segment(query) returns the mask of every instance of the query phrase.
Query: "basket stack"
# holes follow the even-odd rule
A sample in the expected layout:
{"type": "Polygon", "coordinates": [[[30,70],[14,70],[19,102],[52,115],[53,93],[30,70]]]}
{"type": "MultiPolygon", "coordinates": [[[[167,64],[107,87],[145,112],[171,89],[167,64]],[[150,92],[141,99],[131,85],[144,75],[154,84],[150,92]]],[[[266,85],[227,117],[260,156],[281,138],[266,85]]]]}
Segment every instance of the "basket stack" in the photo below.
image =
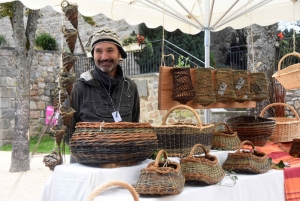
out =
{"type": "Polygon", "coordinates": [[[219,164],[216,156],[211,155],[207,153],[207,151],[204,146],[200,144],[195,144],[188,157],[181,159],[180,163],[182,168],[182,171],[185,177],[186,182],[187,181],[194,181],[203,182],[207,184],[215,184],[222,180],[224,178],[225,174],[224,170],[223,170],[219,164]],[[195,151],[198,147],[202,148],[205,154],[204,156],[194,156],[195,151]]]}
{"type": "Polygon", "coordinates": [[[244,141],[240,143],[238,150],[234,153],[228,153],[228,156],[226,160],[222,166],[224,170],[231,171],[241,172],[262,173],[267,172],[271,167],[272,161],[267,157],[265,153],[257,151],[254,146],[250,141],[244,141]],[[250,151],[242,150],[242,146],[247,144],[253,147],[250,151]]]}
{"type": "Polygon", "coordinates": [[[269,105],[268,105],[261,111],[260,116],[263,117],[263,116],[268,109],[275,106],[283,106],[289,108],[293,113],[295,117],[295,118],[280,117],[276,117],[268,118],[276,121],[276,127],[273,133],[270,137],[270,140],[276,142],[289,142],[296,138],[300,138],[300,120],[298,114],[295,110],[294,108],[287,104],[283,103],[274,103],[269,105]]]}
{"type": "Polygon", "coordinates": [[[240,115],[242,116],[230,117],[226,119],[225,118],[225,122],[232,130],[237,132],[237,134],[241,141],[248,140],[252,142],[255,146],[264,146],[267,141],[270,137],[274,131],[276,124],[275,120],[265,118],[257,116],[252,116],[240,115]]]}
{"type": "Polygon", "coordinates": [[[170,157],[183,157],[187,156],[192,148],[196,144],[200,144],[204,145],[207,150],[211,150],[212,140],[212,131],[215,124],[202,124],[199,116],[196,111],[192,108],[188,106],[184,105],[177,105],[169,110],[162,120],[162,125],[158,126],[153,125],[153,129],[157,136],[158,142],[158,148],[163,149],[168,153],[170,157]],[[197,125],[181,122],[182,123],[168,124],[167,126],[166,122],[171,112],[178,109],[186,109],[191,111],[194,115],[197,121],[197,125]]]}
{"type": "Polygon", "coordinates": [[[157,148],[157,137],[153,131],[152,126],[148,123],[139,123],[123,122],[111,123],[89,122],[80,122],[76,124],[76,129],[70,140],[70,147],[72,155],[76,158],[79,163],[96,164],[100,164],[100,167],[111,167],[128,166],[133,165],[150,157],[157,148]]]}

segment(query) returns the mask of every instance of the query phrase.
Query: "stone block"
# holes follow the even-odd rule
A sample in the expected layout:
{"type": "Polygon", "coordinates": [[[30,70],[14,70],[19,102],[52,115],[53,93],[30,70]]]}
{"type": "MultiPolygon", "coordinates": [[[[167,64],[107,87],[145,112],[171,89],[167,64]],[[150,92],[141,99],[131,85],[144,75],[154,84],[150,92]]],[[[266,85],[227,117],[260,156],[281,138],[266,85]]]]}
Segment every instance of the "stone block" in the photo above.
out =
{"type": "Polygon", "coordinates": [[[16,92],[16,88],[14,87],[5,87],[0,88],[0,97],[13,98],[15,98],[16,92]]]}
{"type": "Polygon", "coordinates": [[[30,101],[30,110],[36,110],[37,109],[37,105],[35,101],[30,101]]]}
{"type": "Polygon", "coordinates": [[[0,141],[1,139],[4,140],[13,140],[14,132],[15,131],[11,128],[12,129],[0,129],[0,141]]]}
{"type": "Polygon", "coordinates": [[[40,110],[44,110],[45,108],[45,102],[44,101],[40,101],[36,103],[37,109],[40,110]]]}
{"type": "Polygon", "coordinates": [[[12,119],[16,118],[15,117],[15,109],[13,108],[9,108],[7,109],[2,109],[1,112],[1,118],[12,119]]]}
{"type": "Polygon", "coordinates": [[[0,119],[0,129],[7,129],[11,127],[11,125],[9,121],[9,119],[0,119]]]}
{"type": "Polygon", "coordinates": [[[43,82],[38,82],[38,87],[42,89],[45,88],[45,83],[43,82]]]}
{"type": "Polygon", "coordinates": [[[10,103],[10,99],[8,98],[0,98],[0,108],[9,108],[10,103]]]}
{"type": "Polygon", "coordinates": [[[135,80],[135,82],[137,86],[138,92],[140,97],[147,96],[148,96],[147,84],[147,80],[135,80]]]}
{"type": "Polygon", "coordinates": [[[35,119],[41,118],[40,117],[40,111],[30,111],[30,118],[35,119]]]}

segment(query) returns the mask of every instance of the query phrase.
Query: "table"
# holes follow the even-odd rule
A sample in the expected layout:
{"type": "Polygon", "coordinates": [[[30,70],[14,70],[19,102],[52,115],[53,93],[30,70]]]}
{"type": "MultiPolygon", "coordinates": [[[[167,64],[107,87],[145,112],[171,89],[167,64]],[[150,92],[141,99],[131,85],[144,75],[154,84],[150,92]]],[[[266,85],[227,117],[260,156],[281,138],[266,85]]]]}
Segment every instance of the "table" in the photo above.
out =
{"type": "MultiPolygon", "coordinates": [[[[180,195],[155,196],[140,196],[140,201],[188,201],[192,200],[215,201],[275,201],[285,201],[284,184],[284,178],[283,171],[279,170],[271,170],[263,174],[236,174],[238,179],[235,185],[230,187],[224,185],[232,185],[233,181],[226,175],[220,184],[204,186],[185,186],[180,195]]],[[[70,164],[60,165],[56,167],[52,175],[45,186],[42,194],[41,201],[84,201],[94,188],[107,181],[112,180],[123,180],[135,186],[138,179],[141,169],[146,167],[152,160],[148,159],[135,166],[110,169],[85,166],[81,164],[70,164]]],[[[119,188],[112,188],[106,190],[93,200],[104,201],[102,200],[113,201],[119,200],[126,201],[134,200],[128,190],[119,188]]],[[[209,153],[217,156],[220,166],[226,160],[227,156],[230,151],[212,151],[209,153]]],[[[169,158],[170,160],[179,162],[180,158],[169,158]]]]}

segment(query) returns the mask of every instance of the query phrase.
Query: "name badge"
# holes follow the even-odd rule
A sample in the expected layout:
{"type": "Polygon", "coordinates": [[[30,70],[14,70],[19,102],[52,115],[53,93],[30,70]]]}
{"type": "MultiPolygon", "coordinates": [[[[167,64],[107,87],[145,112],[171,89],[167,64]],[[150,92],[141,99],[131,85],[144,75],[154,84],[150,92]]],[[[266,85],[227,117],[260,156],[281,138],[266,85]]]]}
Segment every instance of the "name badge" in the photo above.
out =
{"type": "Polygon", "coordinates": [[[112,116],[113,116],[115,122],[119,122],[122,121],[121,117],[118,111],[114,111],[116,112],[112,112],[112,116]]]}

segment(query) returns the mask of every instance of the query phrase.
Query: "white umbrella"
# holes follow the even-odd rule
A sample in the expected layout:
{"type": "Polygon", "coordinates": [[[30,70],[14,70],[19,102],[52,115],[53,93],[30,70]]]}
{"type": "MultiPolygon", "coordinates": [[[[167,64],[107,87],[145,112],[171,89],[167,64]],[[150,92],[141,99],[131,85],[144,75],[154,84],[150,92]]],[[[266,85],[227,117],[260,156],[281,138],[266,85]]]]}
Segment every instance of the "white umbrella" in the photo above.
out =
{"type": "MultiPolygon", "coordinates": [[[[235,29],[242,28],[251,24],[256,24],[264,26],[272,24],[283,20],[290,21],[300,20],[300,1],[294,0],[70,0],[69,3],[76,3],[81,14],[87,16],[93,16],[101,13],[111,19],[116,20],[125,19],[127,23],[134,25],[144,23],[150,28],[154,28],[162,25],[166,31],[173,31],[179,28],[183,33],[195,34],[201,31],[205,31],[205,67],[210,66],[210,31],[217,31],[229,26],[235,29]]],[[[19,0],[27,7],[33,9],[40,9],[46,6],[50,6],[58,12],[62,12],[60,4],[62,0],[19,0]]],[[[9,2],[12,0],[0,0],[0,3],[9,2]]],[[[206,118],[208,114],[206,110],[206,118]]]]}

